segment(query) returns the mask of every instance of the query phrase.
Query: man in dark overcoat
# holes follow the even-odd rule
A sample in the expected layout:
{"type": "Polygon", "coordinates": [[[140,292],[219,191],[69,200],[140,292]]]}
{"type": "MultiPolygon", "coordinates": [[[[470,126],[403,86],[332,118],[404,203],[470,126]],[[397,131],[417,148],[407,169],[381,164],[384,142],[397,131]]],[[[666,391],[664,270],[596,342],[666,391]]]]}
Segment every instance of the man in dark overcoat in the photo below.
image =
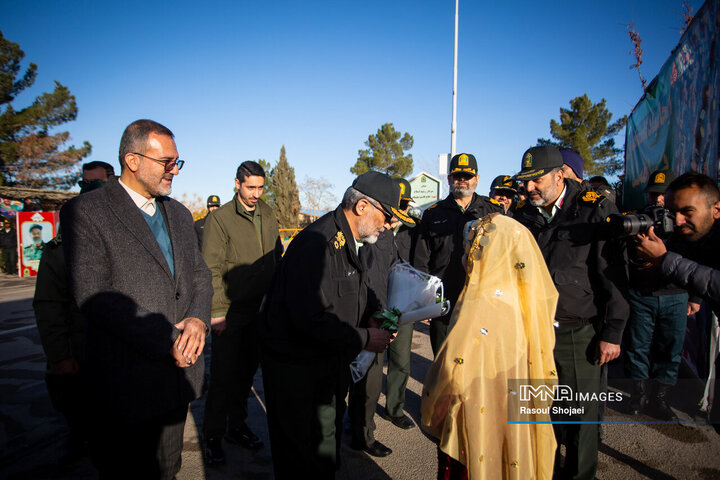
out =
{"type": "Polygon", "coordinates": [[[102,478],[173,478],[180,468],[184,425],[189,402],[201,395],[204,373],[202,351],[209,326],[212,289],[209,271],[202,259],[194,232],[191,214],[183,205],[169,197],[173,179],[185,162],[179,159],[172,131],[152,120],[139,120],[126,127],[120,146],[121,177],[111,179],[105,187],[73,199],[61,209],[61,227],[72,292],[84,318],[87,391],[91,421],[90,444],[91,456],[102,478]]]}

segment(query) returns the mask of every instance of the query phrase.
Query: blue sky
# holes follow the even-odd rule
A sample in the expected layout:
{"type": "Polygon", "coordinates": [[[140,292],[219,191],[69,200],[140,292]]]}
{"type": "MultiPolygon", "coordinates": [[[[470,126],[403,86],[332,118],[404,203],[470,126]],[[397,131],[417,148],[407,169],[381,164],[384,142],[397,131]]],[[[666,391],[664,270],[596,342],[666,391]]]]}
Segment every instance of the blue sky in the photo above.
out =
{"type": "MultiPolygon", "coordinates": [[[[437,156],[450,150],[454,1],[223,1],[18,1],[0,0],[0,28],[7,39],[17,42],[39,69],[37,83],[13,103],[15,109],[28,105],[36,95],[53,89],[55,79],[69,87],[79,103],[79,119],[66,125],[76,145],[87,139],[94,147],[90,160],[105,160],[117,166],[118,141],[125,126],[138,118],[156,119],[174,131],[180,155],[188,162],[174,182],[173,196],[219,194],[223,202],[231,199],[235,169],[244,160],[263,158],[275,164],[283,144],[299,184],[306,177],[324,177],[333,184],[337,200],[354,177],[349,170],[368,136],[388,121],[414,137],[415,172],[437,173],[437,156]]],[[[642,94],[637,72],[628,67],[634,62],[625,25],[633,20],[643,40],[643,74],[651,81],[679,40],[681,0],[537,1],[496,2],[460,0],[457,151],[472,152],[479,161],[480,193],[486,193],[495,175],[516,173],[523,152],[540,137],[549,137],[549,123],[573,97],[587,93],[595,103],[604,97],[615,118],[629,113],[642,94]]],[[[696,13],[703,2],[690,1],[696,13]]],[[[625,137],[615,139],[622,146],[625,137]]]]}

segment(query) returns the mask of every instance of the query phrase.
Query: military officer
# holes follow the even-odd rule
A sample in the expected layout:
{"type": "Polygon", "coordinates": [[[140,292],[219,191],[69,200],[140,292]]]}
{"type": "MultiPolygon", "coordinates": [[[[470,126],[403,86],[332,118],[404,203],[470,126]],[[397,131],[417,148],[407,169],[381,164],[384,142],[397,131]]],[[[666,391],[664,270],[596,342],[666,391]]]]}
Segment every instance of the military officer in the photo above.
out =
{"type": "Polygon", "coordinates": [[[42,239],[42,225],[38,224],[33,224],[29,230],[32,240],[31,244],[23,248],[23,256],[25,262],[33,262],[31,261],[39,262],[46,244],[42,239]]]}
{"type": "Polygon", "coordinates": [[[193,226],[198,239],[198,246],[202,251],[202,245],[203,233],[205,225],[206,220],[209,214],[213,211],[219,208],[221,204],[219,197],[216,195],[210,195],[207,200],[207,212],[205,216],[196,220],[195,221],[193,226]]]}
{"type": "MultiPolygon", "coordinates": [[[[474,192],[478,184],[477,161],[472,154],[463,153],[452,156],[448,178],[450,193],[448,197],[430,206],[423,215],[412,264],[418,269],[439,277],[443,280],[445,296],[454,306],[464,285],[465,271],[462,264],[463,248],[463,229],[466,223],[493,212],[504,212],[502,205],[498,202],[487,197],[478,195],[474,192]]],[[[444,316],[432,320],[430,326],[430,334],[432,350],[436,355],[448,333],[448,325],[452,314],[452,310],[444,316]]]]}
{"type": "MultiPolygon", "coordinates": [[[[364,378],[352,385],[350,390],[349,413],[351,421],[352,440],[351,447],[358,450],[363,450],[372,456],[383,457],[391,454],[392,450],[374,438],[375,423],[374,418],[376,407],[382,388],[382,377],[383,353],[378,354],[364,378]]],[[[387,381],[388,401],[393,407],[393,416],[388,418],[387,407],[384,417],[404,429],[415,427],[413,421],[403,414],[404,394],[406,384],[409,376],[411,343],[413,328],[412,324],[400,325],[396,337],[388,349],[389,363],[387,381]]],[[[391,228],[381,233],[376,244],[362,246],[362,249],[367,250],[369,274],[372,280],[373,289],[380,302],[383,309],[387,308],[388,273],[391,266],[401,258],[396,240],[400,232],[409,232],[416,224],[409,214],[402,222],[399,218],[391,224],[391,228]]],[[[408,214],[410,198],[410,184],[405,179],[394,178],[400,188],[399,209],[401,213],[408,214]]]]}
{"type": "Polygon", "coordinates": [[[362,245],[376,242],[381,232],[389,227],[394,217],[401,218],[405,215],[397,210],[400,193],[398,185],[387,175],[372,171],[359,176],[345,193],[341,205],[300,232],[290,244],[276,271],[260,312],[260,332],[263,346],[261,356],[271,447],[276,478],[333,478],[338,467],[344,402],[350,378],[349,365],[362,349],[382,353],[391,338],[390,332],[377,328],[379,322],[373,321],[365,328],[358,326],[366,311],[379,312],[380,302],[373,297],[362,245]]]}
{"type": "Polygon", "coordinates": [[[515,200],[518,190],[517,182],[510,176],[506,175],[500,175],[495,178],[491,184],[489,195],[489,198],[493,199],[500,203],[503,206],[505,214],[512,216],[512,212],[514,211],[515,200]]]}
{"type": "MultiPolygon", "coordinates": [[[[564,179],[563,160],[558,149],[551,146],[531,147],[523,156],[522,169],[516,178],[525,182],[528,200],[519,204],[513,217],[529,229],[537,241],[559,294],[556,316],[556,340],[554,352],[559,384],[569,386],[575,393],[596,394],[601,390],[601,366],[618,357],[623,330],[629,314],[628,304],[625,298],[627,291],[627,264],[624,252],[605,230],[605,218],[612,213],[618,213],[614,203],[593,191],[582,191],[578,182],[564,179]]],[[[598,424],[555,425],[557,441],[566,445],[565,464],[560,466],[560,447],[556,456],[555,475],[560,478],[593,479],[597,468],[598,438],[598,424]]],[[[583,407],[585,412],[573,420],[598,421],[598,401],[582,402],[568,402],[568,407],[583,407]]],[[[555,420],[569,420],[565,417],[555,420]]]]}

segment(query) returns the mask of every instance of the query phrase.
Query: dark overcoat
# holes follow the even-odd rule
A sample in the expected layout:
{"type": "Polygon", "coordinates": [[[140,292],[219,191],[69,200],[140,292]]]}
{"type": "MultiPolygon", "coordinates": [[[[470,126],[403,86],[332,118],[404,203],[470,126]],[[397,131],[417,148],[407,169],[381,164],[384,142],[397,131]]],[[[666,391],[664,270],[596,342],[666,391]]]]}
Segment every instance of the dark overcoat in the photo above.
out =
{"type": "Polygon", "coordinates": [[[191,214],[182,204],[168,197],[157,197],[158,208],[165,218],[171,239],[174,263],[173,274],[150,228],[137,207],[117,179],[111,178],[105,187],[72,199],[61,210],[63,241],[72,291],[85,319],[85,363],[91,404],[104,415],[111,415],[118,421],[142,421],[180,407],[201,395],[204,373],[203,356],[190,368],[178,368],[169,353],[180,332],[174,325],[188,317],[196,317],[209,325],[212,290],[210,273],[202,259],[197,243],[191,214]]]}

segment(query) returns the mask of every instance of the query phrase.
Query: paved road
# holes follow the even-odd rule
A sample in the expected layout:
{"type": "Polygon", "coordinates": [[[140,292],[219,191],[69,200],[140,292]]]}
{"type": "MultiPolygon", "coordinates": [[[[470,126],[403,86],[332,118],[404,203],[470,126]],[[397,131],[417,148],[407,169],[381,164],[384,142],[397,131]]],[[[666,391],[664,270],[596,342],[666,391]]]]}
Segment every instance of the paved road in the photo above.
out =
{"type": "MultiPolygon", "coordinates": [[[[34,323],[31,300],[34,289],[34,279],[19,279],[0,274],[0,479],[95,479],[96,475],[88,460],[64,468],[56,465],[68,436],[62,418],[52,410],[44,385],[45,360],[34,323]]],[[[720,479],[720,437],[706,425],[617,424],[604,425],[605,441],[601,448],[598,478],[602,480],[633,479],[720,479]]],[[[339,480],[380,480],[385,479],[414,480],[435,479],[436,451],[434,444],[417,428],[406,431],[396,428],[376,415],[377,430],[376,437],[395,451],[388,458],[376,459],[349,449],[347,435],[343,447],[343,465],[337,476],[339,480]]],[[[197,427],[202,424],[203,398],[192,404],[186,425],[183,467],[178,476],[179,480],[247,478],[273,479],[264,410],[261,374],[257,374],[249,406],[251,427],[266,440],[266,447],[253,453],[235,445],[225,445],[228,463],[221,467],[207,468],[203,465],[197,427]]],[[[408,385],[407,411],[415,421],[419,422],[421,382],[431,362],[427,324],[418,324],[413,341],[412,376],[408,385]]],[[[697,420],[695,404],[702,391],[700,382],[687,379],[674,392],[671,401],[684,421],[697,420]]],[[[636,420],[623,414],[627,399],[609,410],[607,419],[616,422],[632,422],[636,420]]],[[[617,379],[610,381],[612,389],[626,391],[627,382],[617,379]]],[[[619,375],[617,367],[611,371],[611,377],[619,375]]],[[[648,417],[640,417],[644,421],[653,421],[648,417]]]]}

